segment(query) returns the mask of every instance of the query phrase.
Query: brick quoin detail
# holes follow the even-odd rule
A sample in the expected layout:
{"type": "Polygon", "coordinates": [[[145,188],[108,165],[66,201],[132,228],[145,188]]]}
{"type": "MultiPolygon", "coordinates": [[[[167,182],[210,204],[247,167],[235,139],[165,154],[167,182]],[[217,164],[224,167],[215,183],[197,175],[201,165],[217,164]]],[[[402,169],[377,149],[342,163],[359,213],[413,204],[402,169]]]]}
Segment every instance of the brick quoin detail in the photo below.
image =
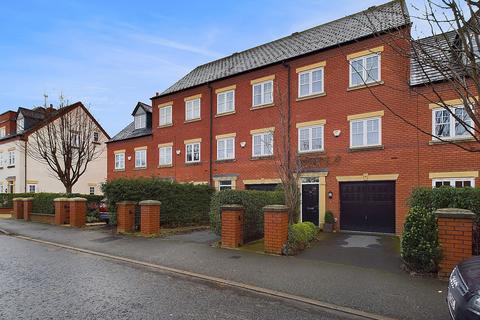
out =
{"type": "Polygon", "coordinates": [[[221,240],[222,247],[229,248],[235,248],[243,245],[244,241],[243,237],[244,235],[244,210],[243,206],[237,205],[226,205],[222,206],[221,219],[222,219],[221,240]]]}
{"type": "Polygon", "coordinates": [[[288,237],[288,207],[281,205],[273,205],[271,206],[267,206],[263,208],[264,212],[264,249],[266,253],[281,254],[282,252],[282,248],[287,241],[288,237]]]}
{"type": "Polygon", "coordinates": [[[86,201],[88,201],[84,198],[70,198],[69,201],[70,207],[69,205],[70,215],[70,224],[71,226],[80,228],[85,227],[86,221],[86,201]]]}
{"type": "Polygon", "coordinates": [[[68,200],[68,198],[56,198],[55,200],[54,198],[55,216],[55,224],[59,225],[68,224],[70,221],[70,204],[68,200]]]}
{"type": "Polygon", "coordinates": [[[439,242],[442,249],[443,257],[439,265],[439,269],[438,276],[441,278],[448,278],[451,272],[456,265],[472,256],[473,226],[474,214],[468,210],[450,209],[440,209],[436,212],[438,219],[439,242]]]}
{"type": "Polygon", "coordinates": [[[146,200],[140,202],[141,210],[141,223],[140,230],[142,234],[147,235],[154,235],[159,234],[160,230],[160,210],[161,202],[153,200],[146,200]]]}
{"type": "Polygon", "coordinates": [[[131,232],[134,230],[135,210],[135,202],[131,201],[124,201],[117,203],[117,232],[131,232]]]}
{"type": "Polygon", "coordinates": [[[23,198],[14,198],[13,201],[13,214],[15,219],[23,219],[23,198]]]}
{"type": "Polygon", "coordinates": [[[25,221],[30,221],[30,214],[32,213],[33,199],[34,198],[24,198],[23,201],[23,217],[25,221]]]}

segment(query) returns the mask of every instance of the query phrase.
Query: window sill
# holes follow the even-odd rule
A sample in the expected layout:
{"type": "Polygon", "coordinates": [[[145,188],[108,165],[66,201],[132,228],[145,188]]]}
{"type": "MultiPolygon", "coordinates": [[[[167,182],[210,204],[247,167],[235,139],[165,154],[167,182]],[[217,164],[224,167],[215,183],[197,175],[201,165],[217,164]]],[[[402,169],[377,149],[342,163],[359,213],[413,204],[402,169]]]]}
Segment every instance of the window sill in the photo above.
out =
{"type": "Polygon", "coordinates": [[[190,123],[197,122],[203,120],[200,118],[196,118],[198,119],[186,120],[184,122],[185,124],[190,123]]]}
{"type": "Polygon", "coordinates": [[[135,167],[134,170],[145,170],[148,168],[146,167],[135,167]]]}
{"type": "Polygon", "coordinates": [[[173,125],[173,123],[169,123],[171,124],[159,125],[158,128],[166,128],[174,126],[173,125]]]}
{"type": "Polygon", "coordinates": [[[99,145],[101,145],[101,143],[97,141],[93,141],[95,142],[92,142],[92,144],[99,145]]]}
{"type": "Polygon", "coordinates": [[[157,169],[158,168],[172,168],[173,166],[173,164],[169,164],[167,165],[158,165],[157,169]]]}
{"type": "Polygon", "coordinates": [[[257,106],[253,106],[249,109],[253,111],[254,110],[262,109],[272,107],[276,106],[275,105],[274,103],[270,103],[270,104],[259,105],[257,106]]]}
{"type": "Polygon", "coordinates": [[[384,150],[384,145],[378,145],[374,146],[369,146],[353,147],[349,147],[348,151],[351,152],[369,151],[380,150],[384,150]]]}
{"type": "Polygon", "coordinates": [[[7,168],[15,168],[15,165],[10,165],[12,166],[7,166],[7,168]]]}
{"type": "Polygon", "coordinates": [[[305,157],[307,156],[318,155],[322,155],[326,154],[325,150],[316,150],[314,151],[298,151],[298,154],[300,157],[305,156],[305,157]]]}
{"type": "Polygon", "coordinates": [[[305,96],[299,97],[295,100],[298,102],[300,101],[312,99],[320,97],[326,96],[326,93],[324,92],[322,93],[316,94],[305,96]]]}
{"type": "Polygon", "coordinates": [[[117,172],[123,172],[126,170],[124,169],[115,169],[112,171],[117,172]]]}
{"type": "Polygon", "coordinates": [[[385,84],[384,83],[384,81],[377,81],[379,82],[374,82],[367,84],[363,84],[347,88],[347,91],[352,91],[366,88],[373,87],[381,85],[385,84]]]}
{"type": "Polygon", "coordinates": [[[464,143],[473,142],[477,141],[473,138],[453,138],[449,139],[443,139],[447,141],[433,140],[429,141],[428,145],[441,145],[459,143],[464,143]]]}
{"type": "Polygon", "coordinates": [[[269,160],[274,159],[274,156],[272,155],[270,156],[258,156],[252,157],[249,159],[253,161],[260,160],[269,160]]]}
{"type": "Polygon", "coordinates": [[[216,160],[215,163],[232,163],[236,161],[236,159],[225,159],[221,160],[216,160]]]}
{"type": "Polygon", "coordinates": [[[197,166],[202,164],[202,162],[200,161],[198,162],[185,162],[185,166],[197,166]]]}
{"type": "Polygon", "coordinates": [[[236,113],[236,111],[230,111],[232,112],[218,113],[215,115],[216,118],[225,116],[232,115],[236,113]]]}

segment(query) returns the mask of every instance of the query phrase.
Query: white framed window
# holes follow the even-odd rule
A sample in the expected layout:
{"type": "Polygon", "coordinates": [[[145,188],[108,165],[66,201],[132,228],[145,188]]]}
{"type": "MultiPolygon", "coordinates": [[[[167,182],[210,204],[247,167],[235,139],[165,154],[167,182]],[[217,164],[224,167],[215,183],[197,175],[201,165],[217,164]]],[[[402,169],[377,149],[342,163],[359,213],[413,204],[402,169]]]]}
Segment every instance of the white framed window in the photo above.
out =
{"type": "Polygon", "coordinates": [[[200,119],[201,115],[200,110],[200,102],[201,102],[200,98],[195,98],[197,99],[187,100],[185,103],[185,120],[188,121],[198,119],[200,119]]]}
{"type": "Polygon", "coordinates": [[[147,151],[146,149],[142,149],[140,150],[136,150],[135,153],[135,168],[146,168],[147,164],[147,151]]]}
{"type": "Polygon", "coordinates": [[[89,186],[89,194],[91,195],[95,195],[95,186],[89,186]]]}
{"type": "Polygon", "coordinates": [[[232,180],[221,180],[219,181],[218,182],[218,187],[219,191],[226,190],[231,190],[233,189],[233,185],[232,180]]]}
{"type": "Polygon", "coordinates": [[[302,127],[298,128],[298,152],[305,152],[324,151],[324,125],[317,125],[319,126],[302,127]]]}
{"type": "Polygon", "coordinates": [[[0,130],[0,138],[2,138],[6,136],[6,129],[5,127],[1,127],[0,130]]]}
{"type": "Polygon", "coordinates": [[[253,94],[253,107],[255,107],[273,103],[273,80],[268,80],[270,81],[267,81],[255,84],[252,86],[253,94]]]}
{"type": "Polygon", "coordinates": [[[350,87],[360,86],[366,84],[377,82],[381,81],[381,56],[378,52],[373,54],[364,56],[356,58],[350,60],[350,87]]]}
{"type": "Polygon", "coordinates": [[[217,142],[217,160],[225,160],[234,159],[235,157],[235,138],[233,137],[229,137],[227,138],[218,139],[217,142]]]}
{"type": "Polygon", "coordinates": [[[195,163],[200,162],[200,142],[196,142],[194,143],[190,143],[186,144],[185,149],[186,147],[186,163],[195,163]]]}
{"type": "Polygon", "coordinates": [[[71,147],[75,148],[79,148],[80,146],[80,137],[79,133],[76,132],[72,132],[71,135],[71,147]]]}
{"type": "Polygon", "coordinates": [[[298,89],[298,97],[304,97],[312,95],[320,94],[324,92],[324,71],[323,66],[322,68],[318,68],[301,72],[298,75],[299,86],[298,89]]]}
{"type": "Polygon", "coordinates": [[[232,112],[235,110],[235,90],[228,90],[230,91],[221,92],[217,94],[217,114],[227,113],[232,112]]]}
{"type": "Polygon", "coordinates": [[[381,117],[372,118],[353,120],[350,121],[350,146],[353,148],[357,147],[361,147],[376,146],[381,145],[381,117]]]}
{"type": "Polygon", "coordinates": [[[172,165],[172,146],[167,146],[163,147],[160,147],[159,150],[159,165],[161,166],[165,166],[172,165]]]}
{"type": "Polygon", "coordinates": [[[159,110],[159,125],[162,126],[168,125],[172,124],[172,106],[164,106],[166,107],[161,107],[159,110]]]}
{"type": "Polygon", "coordinates": [[[93,140],[94,142],[98,142],[99,140],[99,133],[97,132],[93,132],[93,140]]]}
{"type": "Polygon", "coordinates": [[[144,114],[139,114],[135,115],[134,119],[135,121],[135,129],[147,128],[146,127],[146,120],[147,116],[146,113],[142,113],[144,114]]]}
{"type": "Polygon", "coordinates": [[[27,184],[27,192],[32,193],[36,193],[38,189],[37,186],[37,184],[27,184]]]}
{"type": "Polygon", "coordinates": [[[12,151],[8,151],[8,155],[7,164],[9,166],[15,166],[16,159],[15,150],[10,150],[12,151]]]}
{"type": "Polygon", "coordinates": [[[125,153],[121,152],[122,153],[115,153],[115,170],[121,170],[125,169],[125,153]]]}
{"type": "Polygon", "coordinates": [[[455,107],[455,108],[448,110],[444,108],[432,109],[432,124],[433,122],[432,131],[433,139],[443,138],[444,139],[464,139],[472,136],[470,133],[472,129],[468,127],[473,127],[473,122],[464,107],[455,107]],[[452,111],[455,115],[455,116],[451,113],[452,111]],[[459,121],[460,118],[462,122],[459,121]],[[463,124],[465,123],[467,127],[463,124]]]}
{"type": "Polygon", "coordinates": [[[7,189],[7,193],[13,193],[11,194],[15,193],[15,181],[11,180],[8,181],[7,189]]]}
{"type": "Polygon", "coordinates": [[[443,178],[439,179],[433,179],[432,182],[432,187],[436,188],[444,186],[448,186],[458,188],[471,187],[475,187],[475,179],[473,178],[443,178]]]}
{"type": "Polygon", "coordinates": [[[255,157],[269,156],[273,155],[273,132],[266,132],[262,133],[254,134],[252,136],[252,156],[255,157]]]}

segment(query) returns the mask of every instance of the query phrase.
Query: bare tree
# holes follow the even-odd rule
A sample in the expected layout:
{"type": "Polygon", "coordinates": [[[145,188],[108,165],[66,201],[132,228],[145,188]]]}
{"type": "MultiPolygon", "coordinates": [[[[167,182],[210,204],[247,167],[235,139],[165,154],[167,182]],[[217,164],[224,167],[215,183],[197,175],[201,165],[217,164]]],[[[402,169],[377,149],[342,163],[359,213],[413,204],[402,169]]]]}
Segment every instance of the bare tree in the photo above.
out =
{"type": "MultiPolygon", "coordinates": [[[[439,141],[453,144],[464,150],[472,152],[479,152],[480,106],[479,96],[480,88],[480,71],[479,67],[480,57],[479,50],[480,46],[479,1],[465,0],[426,0],[423,7],[412,7],[415,13],[409,17],[407,10],[404,12],[406,22],[412,17],[416,22],[426,27],[427,33],[423,32],[420,39],[416,39],[412,34],[410,27],[390,29],[372,16],[367,15],[368,26],[374,34],[399,55],[411,61],[412,74],[407,85],[409,92],[404,94],[414,93],[430,104],[436,104],[443,112],[435,115],[441,124],[441,117],[452,117],[455,122],[455,129],[462,136],[477,143],[469,144],[463,144],[448,136],[446,125],[437,125],[434,130],[429,130],[420,125],[416,121],[403,115],[392,105],[376,93],[375,89],[369,86],[371,79],[363,79],[370,92],[377,100],[381,104],[393,114],[407,124],[415,128],[424,134],[432,137],[439,141]],[[459,104],[451,105],[445,93],[453,93],[461,102],[463,109],[457,108],[459,104]]],[[[392,90],[402,90],[392,86],[392,90]]]]}
{"type": "Polygon", "coordinates": [[[61,181],[64,186],[67,193],[71,193],[74,186],[87,169],[89,164],[100,156],[102,145],[97,142],[99,138],[99,130],[87,111],[80,103],[68,106],[63,106],[55,111],[51,111],[51,115],[46,117],[44,124],[30,135],[28,140],[27,155],[37,161],[47,166],[50,173],[56,178],[61,181]]]}

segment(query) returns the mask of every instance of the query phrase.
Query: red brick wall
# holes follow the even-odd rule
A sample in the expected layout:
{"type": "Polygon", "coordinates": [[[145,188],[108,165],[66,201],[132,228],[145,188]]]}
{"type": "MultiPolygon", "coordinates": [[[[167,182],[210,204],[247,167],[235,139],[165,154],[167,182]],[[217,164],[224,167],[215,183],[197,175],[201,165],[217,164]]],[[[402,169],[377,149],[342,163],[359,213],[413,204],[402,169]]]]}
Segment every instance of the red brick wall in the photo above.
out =
{"type": "Polygon", "coordinates": [[[288,212],[285,206],[268,206],[264,208],[264,249],[266,253],[281,254],[282,252],[282,248],[287,241],[288,237],[288,229],[289,221],[288,212]]]}
{"type": "Polygon", "coordinates": [[[8,111],[0,115],[0,127],[5,127],[6,129],[6,133],[7,135],[12,134],[16,132],[16,122],[15,118],[17,113],[12,111],[8,111]]]}
{"type": "Polygon", "coordinates": [[[50,215],[42,214],[31,213],[30,216],[30,221],[35,222],[49,224],[54,224],[55,218],[55,216],[54,215],[50,215]]]}
{"type": "Polygon", "coordinates": [[[230,205],[222,207],[221,218],[222,227],[221,230],[221,241],[222,247],[233,248],[243,245],[244,241],[243,237],[244,223],[244,208],[240,206],[230,205]]]}
{"type": "MultiPolygon", "coordinates": [[[[141,223],[140,230],[142,234],[149,235],[154,235],[160,233],[160,204],[149,203],[153,201],[148,200],[140,202],[141,210],[141,223]]],[[[157,200],[152,202],[158,202],[157,200]]]]}

